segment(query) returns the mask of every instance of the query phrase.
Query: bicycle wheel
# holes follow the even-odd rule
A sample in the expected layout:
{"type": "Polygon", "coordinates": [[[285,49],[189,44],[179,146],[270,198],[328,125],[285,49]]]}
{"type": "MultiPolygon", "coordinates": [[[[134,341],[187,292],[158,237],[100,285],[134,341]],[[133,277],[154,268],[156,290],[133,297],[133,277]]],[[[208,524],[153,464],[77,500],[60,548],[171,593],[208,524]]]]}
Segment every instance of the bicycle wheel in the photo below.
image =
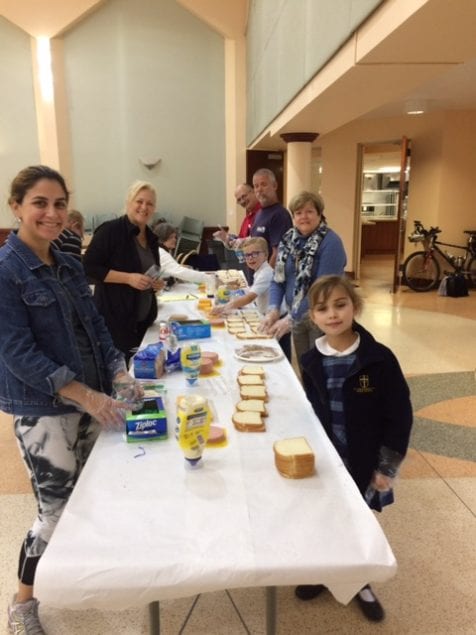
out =
{"type": "Polygon", "coordinates": [[[474,257],[469,261],[467,269],[467,274],[469,283],[468,285],[470,289],[476,289],[476,257],[474,257]]]}
{"type": "Polygon", "coordinates": [[[403,265],[403,271],[404,281],[410,289],[419,292],[424,292],[433,289],[438,285],[440,278],[440,267],[438,262],[430,255],[423,251],[411,254],[405,261],[403,265]]]}

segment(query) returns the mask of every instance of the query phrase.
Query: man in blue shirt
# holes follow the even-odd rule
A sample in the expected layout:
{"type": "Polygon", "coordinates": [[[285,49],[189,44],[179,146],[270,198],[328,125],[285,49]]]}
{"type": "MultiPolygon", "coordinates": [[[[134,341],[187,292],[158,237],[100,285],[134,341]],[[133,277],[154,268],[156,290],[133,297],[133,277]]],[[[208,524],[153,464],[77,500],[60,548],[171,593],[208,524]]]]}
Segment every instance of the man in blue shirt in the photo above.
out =
{"type": "Polygon", "coordinates": [[[256,197],[262,208],[258,213],[255,219],[251,232],[251,236],[264,238],[268,242],[269,256],[269,265],[274,268],[276,260],[278,245],[285,232],[292,227],[292,220],[288,210],[278,202],[277,191],[277,181],[273,172],[269,169],[263,168],[256,171],[253,176],[253,186],[256,197]]]}

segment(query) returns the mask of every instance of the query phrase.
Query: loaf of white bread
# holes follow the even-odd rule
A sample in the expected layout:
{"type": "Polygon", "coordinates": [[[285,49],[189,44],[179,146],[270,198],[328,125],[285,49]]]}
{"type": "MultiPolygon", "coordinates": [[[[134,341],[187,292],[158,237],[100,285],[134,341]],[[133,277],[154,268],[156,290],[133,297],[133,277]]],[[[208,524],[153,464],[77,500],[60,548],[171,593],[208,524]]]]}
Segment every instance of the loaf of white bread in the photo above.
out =
{"type": "Polygon", "coordinates": [[[261,414],[254,411],[238,411],[233,414],[232,419],[234,425],[236,429],[242,432],[264,432],[266,428],[261,414]]]}
{"type": "Polygon", "coordinates": [[[276,441],[273,445],[275,464],[280,474],[287,478],[295,479],[304,478],[313,475],[315,471],[315,457],[312,449],[305,437],[297,437],[276,441]]]}

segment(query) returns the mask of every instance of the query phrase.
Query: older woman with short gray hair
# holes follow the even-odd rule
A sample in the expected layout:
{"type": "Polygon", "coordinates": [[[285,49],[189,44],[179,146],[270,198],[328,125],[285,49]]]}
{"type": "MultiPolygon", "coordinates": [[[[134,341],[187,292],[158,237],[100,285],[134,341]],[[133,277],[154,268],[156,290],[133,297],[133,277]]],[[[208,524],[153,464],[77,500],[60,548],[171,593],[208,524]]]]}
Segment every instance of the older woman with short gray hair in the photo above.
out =
{"type": "Polygon", "coordinates": [[[328,226],[324,211],[324,202],[321,196],[312,192],[303,191],[292,198],[289,205],[293,220],[293,227],[285,233],[279,245],[274,277],[270,289],[268,312],[263,323],[264,330],[278,338],[291,330],[295,352],[300,365],[300,356],[313,346],[315,340],[320,334],[308,317],[308,307],[307,292],[314,280],[321,276],[330,274],[343,275],[346,262],[346,254],[340,237],[328,226]],[[280,319],[280,309],[284,299],[288,313],[280,319]]]}

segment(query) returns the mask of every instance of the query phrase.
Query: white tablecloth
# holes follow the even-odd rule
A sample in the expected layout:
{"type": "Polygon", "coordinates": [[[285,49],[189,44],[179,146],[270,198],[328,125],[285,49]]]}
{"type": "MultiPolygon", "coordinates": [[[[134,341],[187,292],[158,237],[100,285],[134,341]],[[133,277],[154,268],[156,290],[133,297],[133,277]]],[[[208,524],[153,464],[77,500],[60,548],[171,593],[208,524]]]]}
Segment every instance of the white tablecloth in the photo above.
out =
{"type": "MultiPolygon", "coordinates": [[[[169,440],[144,443],[145,455],[136,444],[127,444],[120,432],[102,432],[39,566],[35,584],[35,593],[44,604],[70,608],[123,608],[144,605],[152,601],[182,597],[226,588],[324,583],[338,600],[346,604],[365,583],[389,579],[396,571],[396,561],[376,518],[366,505],[320,425],[290,365],[284,360],[265,364],[267,389],[270,395],[265,433],[237,433],[230,420],[239,396],[236,376],[243,363],[234,357],[234,350],[244,344],[221,329],[213,329],[212,338],[200,341],[204,349],[218,352],[223,362],[219,377],[203,378],[196,389],[186,388],[182,373],[166,376],[169,440]],[[219,424],[227,428],[228,444],[225,448],[206,448],[202,469],[191,472],[185,468],[183,456],[173,435],[176,395],[197,391],[212,400],[219,424]],[[303,434],[315,451],[317,472],[313,477],[295,481],[281,477],[274,466],[273,441],[303,434]]],[[[159,320],[177,312],[198,316],[195,300],[160,304],[159,320]]],[[[148,331],[145,342],[158,341],[158,322],[148,331]]],[[[180,290],[196,292],[196,287],[181,285],[180,290]]]]}

